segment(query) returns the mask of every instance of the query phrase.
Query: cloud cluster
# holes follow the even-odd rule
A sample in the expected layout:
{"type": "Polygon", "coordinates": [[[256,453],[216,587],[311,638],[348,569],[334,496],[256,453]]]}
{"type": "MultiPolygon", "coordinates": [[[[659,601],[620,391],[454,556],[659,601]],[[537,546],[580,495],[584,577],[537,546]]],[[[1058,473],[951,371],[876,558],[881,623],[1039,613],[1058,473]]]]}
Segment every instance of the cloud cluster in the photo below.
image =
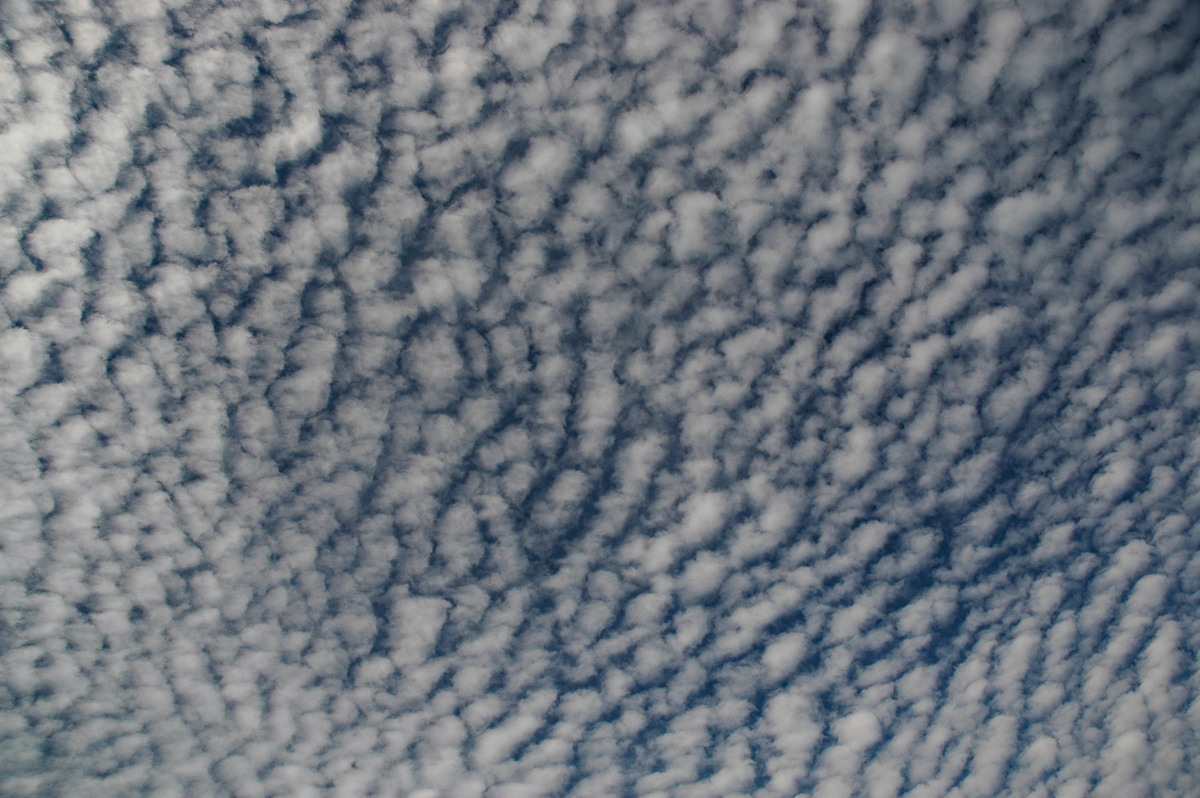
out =
{"type": "Polygon", "coordinates": [[[1200,12],[1189,3],[861,2],[355,2],[218,4],[124,0],[6,7],[0,81],[0,792],[6,795],[757,796],[1188,796],[1200,789],[1200,444],[1200,58],[1200,12]]]}

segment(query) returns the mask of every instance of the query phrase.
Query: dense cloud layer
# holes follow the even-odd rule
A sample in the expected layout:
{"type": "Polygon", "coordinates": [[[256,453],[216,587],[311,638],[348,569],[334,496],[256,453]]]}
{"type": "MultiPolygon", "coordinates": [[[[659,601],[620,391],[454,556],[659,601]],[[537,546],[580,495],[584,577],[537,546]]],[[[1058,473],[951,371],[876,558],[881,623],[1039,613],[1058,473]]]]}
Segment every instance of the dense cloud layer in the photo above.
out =
{"type": "Polygon", "coordinates": [[[1189,2],[544,2],[326,1],[319,3],[13,2],[3,8],[0,111],[0,793],[6,795],[469,796],[1190,796],[1200,789],[1200,165],[1200,8],[1189,2]]]}

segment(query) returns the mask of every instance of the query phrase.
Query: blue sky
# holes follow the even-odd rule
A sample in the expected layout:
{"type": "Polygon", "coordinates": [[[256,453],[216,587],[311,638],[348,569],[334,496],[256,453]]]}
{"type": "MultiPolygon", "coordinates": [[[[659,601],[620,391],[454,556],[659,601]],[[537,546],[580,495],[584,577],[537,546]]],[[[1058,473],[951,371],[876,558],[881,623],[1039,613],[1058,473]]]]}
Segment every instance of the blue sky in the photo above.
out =
{"type": "Polygon", "coordinates": [[[0,787],[3,795],[653,797],[1193,796],[1200,790],[1200,438],[1200,9],[1187,2],[438,2],[204,2],[6,3],[0,25],[0,787]]]}

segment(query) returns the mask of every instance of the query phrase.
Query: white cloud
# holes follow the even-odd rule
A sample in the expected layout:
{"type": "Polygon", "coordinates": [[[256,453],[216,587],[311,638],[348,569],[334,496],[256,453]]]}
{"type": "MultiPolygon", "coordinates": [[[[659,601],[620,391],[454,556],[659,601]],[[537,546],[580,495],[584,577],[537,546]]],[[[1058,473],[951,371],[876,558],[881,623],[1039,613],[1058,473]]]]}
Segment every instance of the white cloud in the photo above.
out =
{"type": "Polygon", "coordinates": [[[1190,519],[1197,515],[1196,176],[1190,15],[1170,0],[1131,8],[934,3],[903,9],[865,2],[642,5],[416,3],[400,16],[375,3],[327,3],[307,14],[272,3],[208,9],[120,3],[105,17],[83,2],[12,7],[10,50],[0,58],[0,385],[0,626],[2,794],[691,795],[1192,795],[1196,790],[1195,595],[1200,575],[1190,519]]]}
{"type": "Polygon", "coordinates": [[[846,435],[846,442],[834,457],[833,464],[834,475],[839,481],[852,482],[861,478],[872,470],[876,461],[874,431],[868,427],[860,426],[849,431],[846,435]]]}

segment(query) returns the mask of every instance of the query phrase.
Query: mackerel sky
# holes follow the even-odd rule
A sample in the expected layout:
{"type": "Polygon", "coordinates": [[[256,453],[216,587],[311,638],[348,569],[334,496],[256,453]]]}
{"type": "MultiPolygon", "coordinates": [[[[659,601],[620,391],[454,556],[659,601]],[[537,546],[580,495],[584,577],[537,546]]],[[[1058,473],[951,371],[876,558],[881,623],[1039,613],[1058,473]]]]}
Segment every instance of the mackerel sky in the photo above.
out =
{"type": "Polygon", "coordinates": [[[466,0],[360,1],[0,0],[0,795],[40,796],[839,798],[1192,798],[1200,793],[1200,9],[1193,0],[704,2],[466,0]]]}

